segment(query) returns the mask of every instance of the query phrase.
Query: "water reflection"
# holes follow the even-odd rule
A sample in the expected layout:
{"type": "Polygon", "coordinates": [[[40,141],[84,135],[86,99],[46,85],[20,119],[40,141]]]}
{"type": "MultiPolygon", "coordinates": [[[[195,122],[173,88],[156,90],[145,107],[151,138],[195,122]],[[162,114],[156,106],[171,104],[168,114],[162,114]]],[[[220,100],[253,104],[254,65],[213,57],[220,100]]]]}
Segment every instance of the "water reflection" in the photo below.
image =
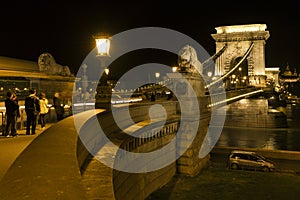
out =
{"type": "Polygon", "coordinates": [[[281,111],[287,115],[288,121],[288,128],[249,128],[241,127],[243,128],[231,127],[224,127],[220,137],[216,145],[217,146],[241,147],[254,148],[272,149],[277,150],[281,150],[300,151],[300,105],[292,105],[290,104],[286,107],[281,107],[277,109],[281,111]]]}

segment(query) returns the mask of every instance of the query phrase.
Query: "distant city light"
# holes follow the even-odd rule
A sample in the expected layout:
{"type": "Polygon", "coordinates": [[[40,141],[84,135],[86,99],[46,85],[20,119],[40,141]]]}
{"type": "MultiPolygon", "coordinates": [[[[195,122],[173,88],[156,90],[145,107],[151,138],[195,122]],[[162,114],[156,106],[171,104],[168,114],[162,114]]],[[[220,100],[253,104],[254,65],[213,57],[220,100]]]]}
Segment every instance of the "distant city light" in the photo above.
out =
{"type": "Polygon", "coordinates": [[[207,73],[208,77],[212,77],[212,72],[210,71],[207,73]]]}
{"type": "Polygon", "coordinates": [[[177,67],[172,67],[172,72],[176,72],[177,71],[177,67]]]}

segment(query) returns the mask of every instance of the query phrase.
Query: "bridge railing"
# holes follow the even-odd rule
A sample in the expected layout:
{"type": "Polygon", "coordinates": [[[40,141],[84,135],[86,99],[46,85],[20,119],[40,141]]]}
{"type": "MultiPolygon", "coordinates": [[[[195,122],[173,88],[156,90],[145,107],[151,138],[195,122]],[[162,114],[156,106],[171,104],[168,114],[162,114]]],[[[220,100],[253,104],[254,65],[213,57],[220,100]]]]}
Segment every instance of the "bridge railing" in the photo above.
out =
{"type": "Polygon", "coordinates": [[[259,88],[252,87],[250,88],[245,88],[237,90],[228,91],[221,93],[213,94],[209,95],[210,98],[212,103],[207,106],[209,107],[218,107],[223,106],[229,103],[245,98],[256,95],[265,91],[259,88]]]}
{"type": "MultiPolygon", "coordinates": [[[[26,126],[27,118],[24,106],[20,106],[19,110],[20,114],[20,116],[17,120],[16,126],[17,130],[21,130],[25,128],[26,126]]],[[[0,132],[4,133],[5,128],[6,124],[6,111],[5,107],[0,107],[0,132]]],[[[46,116],[46,118],[47,122],[52,123],[57,121],[55,110],[52,106],[49,110],[49,112],[46,116]]],[[[64,109],[64,117],[66,117],[72,115],[72,111],[71,107],[69,107],[64,109]]]]}
{"type": "MultiPolygon", "coordinates": [[[[160,148],[164,145],[169,143],[174,138],[179,126],[179,122],[177,114],[178,101],[167,101],[165,102],[160,102],[165,109],[168,117],[163,128],[157,131],[161,124],[159,118],[153,117],[149,121],[149,110],[156,102],[139,103],[135,105],[130,106],[129,110],[132,120],[136,124],[131,124],[130,120],[121,121],[117,126],[111,112],[102,112],[97,115],[97,120],[105,134],[113,144],[117,146],[117,149],[113,150],[110,145],[105,146],[105,141],[95,132],[97,124],[92,121],[89,121],[84,125],[79,134],[82,139],[77,146],[77,153],[79,166],[82,166],[81,170],[84,175],[86,173],[87,159],[88,154],[87,149],[97,152],[95,157],[99,157],[102,159],[107,160],[111,158],[111,155],[115,155],[114,165],[126,162],[127,152],[145,153],[153,151],[160,148]],[[131,137],[132,134],[140,136],[138,137],[131,137]],[[118,151],[123,148],[126,151],[118,151]],[[88,136],[84,134],[89,133],[88,136]]],[[[176,163],[174,162],[158,171],[145,173],[130,173],[114,170],[109,171],[104,166],[98,166],[102,171],[106,170],[107,175],[110,175],[107,180],[103,180],[103,175],[99,174],[99,179],[102,185],[104,181],[108,186],[113,179],[113,188],[116,199],[145,199],[149,194],[165,184],[176,174],[176,163]]],[[[161,155],[158,157],[154,157],[150,160],[144,160],[144,162],[139,162],[141,168],[147,168],[151,162],[157,162],[165,156],[175,157],[176,151],[169,152],[175,155],[161,155]]],[[[122,115],[128,110],[125,108],[119,107],[114,111],[117,116],[122,115]]],[[[89,187],[97,189],[97,184],[89,185],[89,187]]],[[[129,167],[134,163],[130,162],[125,167],[129,167]]],[[[104,198],[102,196],[98,198],[104,198]]]]}

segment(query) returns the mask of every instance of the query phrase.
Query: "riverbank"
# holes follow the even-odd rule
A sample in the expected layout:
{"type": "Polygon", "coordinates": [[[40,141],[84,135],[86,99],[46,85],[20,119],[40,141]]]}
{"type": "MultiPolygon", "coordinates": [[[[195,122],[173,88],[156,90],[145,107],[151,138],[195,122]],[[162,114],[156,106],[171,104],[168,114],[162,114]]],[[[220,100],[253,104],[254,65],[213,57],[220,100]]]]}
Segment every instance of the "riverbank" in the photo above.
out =
{"type": "Polygon", "coordinates": [[[280,200],[291,199],[289,200],[299,199],[300,193],[299,187],[300,183],[300,176],[295,174],[276,172],[267,173],[256,171],[230,170],[212,161],[210,167],[199,173],[196,177],[192,177],[177,175],[165,186],[151,194],[146,200],[192,200],[199,199],[220,200],[218,199],[226,200],[236,199],[251,200],[255,199],[260,200],[280,200]]]}
{"type": "MultiPolygon", "coordinates": [[[[287,199],[294,200],[299,199],[300,193],[299,184],[300,186],[300,178],[299,173],[286,173],[290,170],[284,170],[268,173],[259,172],[255,171],[229,170],[225,167],[225,160],[216,162],[213,155],[211,160],[211,164],[209,168],[205,169],[194,177],[189,177],[180,175],[176,175],[170,182],[160,189],[151,194],[146,200],[196,200],[200,199],[219,200],[236,199],[251,200],[255,199],[260,200],[283,200],[287,199]]],[[[235,127],[224,127],[223,131],[216,145],[218,147],[257,148],[268,150],[279,150],[300,151],[299,147],[300,139],[300,104],[279,108],[287,117],[289,127],[283,128],[235,127]]]]}

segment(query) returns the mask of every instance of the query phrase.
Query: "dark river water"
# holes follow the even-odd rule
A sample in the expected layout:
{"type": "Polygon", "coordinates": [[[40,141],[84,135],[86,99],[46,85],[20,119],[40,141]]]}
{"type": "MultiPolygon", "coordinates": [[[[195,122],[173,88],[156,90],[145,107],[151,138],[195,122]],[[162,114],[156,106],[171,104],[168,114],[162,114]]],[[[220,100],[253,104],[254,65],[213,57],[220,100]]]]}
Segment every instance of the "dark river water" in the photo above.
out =
{"type": "Polygon", "coordinates": [[[258,148],[279,150],[300,151],[300,104],[294,105],[288,104],[288,107],[281,107],[277,109],[283,112],[287,115],[288,124],[288,128],[262,128],[228,127],[224,127],[216,146],[239,147],[254,148],[258,148]]]}

